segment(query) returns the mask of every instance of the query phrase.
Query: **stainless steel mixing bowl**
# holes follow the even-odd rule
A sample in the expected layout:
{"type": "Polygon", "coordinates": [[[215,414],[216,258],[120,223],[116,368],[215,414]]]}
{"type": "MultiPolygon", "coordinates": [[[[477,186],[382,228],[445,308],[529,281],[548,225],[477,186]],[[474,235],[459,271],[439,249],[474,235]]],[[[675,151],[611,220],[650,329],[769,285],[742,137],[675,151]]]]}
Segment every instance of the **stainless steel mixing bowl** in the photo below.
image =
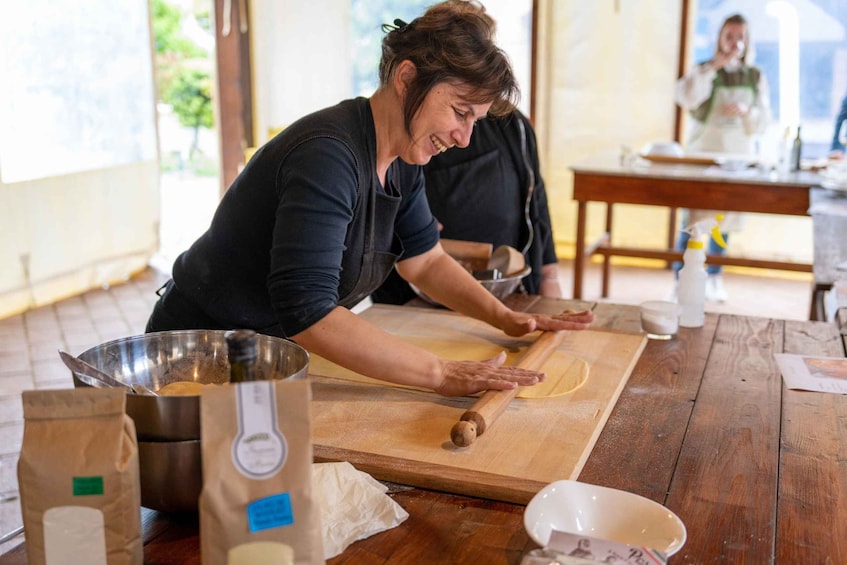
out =
{"type": "MultiPolygon", "coordinates": [[[[127,393],[126,411],[135,423],[138,442],[142,506],[161,511],[196,511],[202,483],[202,469],[199,396],[149,396],[127,393]]],[[[174,381],[189,381],[220,384],[229,381],[229,365],[224,331],[186,330],[153,333],[114,340],[94,347],[81,353],[78,357],[126,384],[142,384],[154,391],[174,381]]],[[[309,355],[304,349],[292,342],[271,336],[258,335],[256,370],[261,377],[274,379],[307,378],[309,355]]],[[[73,373],[75,387],[90,386],[73,373]]]]}
{"type": "Polygon", "coordinates": [[[480,280],[481,284],[490,292],[501,301],[514,292],[522,280],[532,272],[531,267],[527,266],[520,271],[511,275],[502,277],[498,279],[484,279],[480,280]]]}
{"type": "MultiPolygon", "coordinates": [[[[168,384],[177,381],[191,381],[207,384],[221,384],[229,381],[229,365],[224,331],[200,330],[158,332],[118,339],[93,347],[81,353],[78,357],[126,384],[139,383],[155,391],[168,384]]],[[[134,420],[139,441],[179,441],[200,439],[200,407],[199,396],[152,396],[128,394],[126,406],[128,415],[134,420]]],[[[256,370],[263,379],[306,378],[309,359],[307,351],[294,343],[281,338],[258,335],[256,370]]],[[[77,387],[88,386],[74,373],[74,383],[77,387]]]]}
{"type": "MultiPolygon", "coordinates": [[[[522,279],[529,275],[532,271],[531,266],[527,266],[519,272],[510,275],[495,279],[478,279],[484,288],[485,288],[501,301],[511,294],[516,290],[522,279]]],[[[436,306],[440,306],[440,304],[428,296],[413,285],[410,285],[416,294],[422,299],[436,306]]]]}
{"type": "Polygon", "coordinates": [[[141,500],[142,506],[156,510],[167,512],[196,512],[202,485],[202,470],[201,439],[175,442],[138,442],[141,500]]]}

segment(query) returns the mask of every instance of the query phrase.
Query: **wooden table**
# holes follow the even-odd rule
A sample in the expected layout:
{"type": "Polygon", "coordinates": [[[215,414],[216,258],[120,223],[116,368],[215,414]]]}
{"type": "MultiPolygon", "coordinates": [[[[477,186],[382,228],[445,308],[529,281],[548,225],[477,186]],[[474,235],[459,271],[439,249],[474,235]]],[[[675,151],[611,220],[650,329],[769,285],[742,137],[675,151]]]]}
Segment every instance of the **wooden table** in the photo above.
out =
{"type": "MultiPolygon", "coordinates": [[[[585,261],[596,253],[603,256],[601,297],[609,296],[610,256],[625,256],[668,260],[680,260],[682,254],[674,249],[675,227],[668,227],[668,247],[662,250],[612,246],[613,204],[619,203],[677,208],[706,209],[802,216],[807,215],[809,208],[809,189],[821,182],[818,174],[804,171],[778,176],[752,170],[735,173],[721,171],[720,167],[700,165],[653,163],[637,159],[629,163],[622,163],[618,155],[609,153],[596,156],[573,166],[574,180],[573,198],[578,202],[578,210],[575,250],[573,296],[582,299],[585,261]],[[585,245],[588,202],[606,202],[605,232],[595,244],[585,245]]],[[[709,255],[707,261],[712,264],[743,266],[807,272],[811,272],[812,264],[759,259],[709,255]]],[[[809,319],[815,319],[811,309],[809,319]]]]}
{"type": "MultiPolygon", "coordinates": [[[[649,341],[580,476],[581,481],[626,490],[662,503],[679,515],[687,527],[688,541],[670,563],[847,563],[847,396],[786,390],[772,354],[782,352],[844,357],[845,343],[835,324],[708,314],[703,329],[682,329],[675,340],[649,341]]],[[[523,506],[413,488],[391,494],[411,515],[401,526],[355,543],[329,565],[347,565],[388,563],[519,564],[523,555],[535,547],[522,526],[523,506]]],[[[197,517],[173,516],[144,510],[145,564],[200,564],[197,517]]],[[[636,307],[598,303],[596,327],[631,330],[639,327],[636,307]]],[[[514,308],[547,313],[584,306],[582,302],[514,296],[508,300],[514,308]]],[[[21,546],[0,559],[2,565],[27,563],[21,546]]]]}

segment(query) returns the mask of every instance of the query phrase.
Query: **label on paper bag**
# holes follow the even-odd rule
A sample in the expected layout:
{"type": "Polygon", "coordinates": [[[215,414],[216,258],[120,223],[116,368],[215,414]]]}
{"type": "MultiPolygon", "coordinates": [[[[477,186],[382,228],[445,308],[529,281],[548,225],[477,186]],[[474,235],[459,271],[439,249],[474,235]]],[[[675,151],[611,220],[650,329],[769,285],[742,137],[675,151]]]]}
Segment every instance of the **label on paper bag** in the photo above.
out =
{"type": "Polygon", "coordinates": [[[104,482],[102,476],[93,476],[91,477],[73,477],[72,480],[73,496],[81,496],[104,495],[104,482]]]}
{"type": "Polygon", "coordinates": [[[103,512],[95,508],[76,506],[59,506],[48,509],[43,516],[44,552],[46,565],[107,565],[106,541],[103,512]]]}
{"type": "Polygon", "coordinates": [[[291,546],[283,543],[273,542],[249,542],[251,543],[242,544],[230,549],[228,553],[226,565],[253,565],[257,564],[292,565],[294,562],[294,552],[291,546]]]}
{"type": "Polygon", "coordinates": [[[247,513],[249,529],[252,534],[263,530],[290,525],[294,522],[292,507],[289,493],[282,493],[251,502],[247,507],[247,513]]]}
{"type": "Polygon", "coordinates": [[[285,438],[279,431],[277,424],[277,406],[272,381],[248,381],[237,385],[237,405],[238,433],[233,442],[232,453],[234,465],[239,472],[252,480],[270,478],[281,469],[287,457],[287,444],[285,438]]]}

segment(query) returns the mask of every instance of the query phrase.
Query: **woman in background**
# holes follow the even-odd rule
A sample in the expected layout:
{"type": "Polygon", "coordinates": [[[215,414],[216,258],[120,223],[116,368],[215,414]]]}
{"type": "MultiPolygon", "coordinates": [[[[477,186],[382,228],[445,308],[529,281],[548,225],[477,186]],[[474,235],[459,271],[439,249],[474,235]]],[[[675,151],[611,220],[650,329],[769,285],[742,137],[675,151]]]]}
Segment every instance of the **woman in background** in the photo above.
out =
{"type": "MultiPolygon", "coordinates": [[[[676,102],[687,110],[696,123],[686,145],[686,153],[725,153],[754,156],[756,152],[756,137],[765,131],[770,120],[769,86],[761,69],[747,62],[750,40],[748,24],[743,16],[736,14],[725,19],[718,33],[716,49],[712,58],[695,66],[692,71],[678,81],[676,91],[676,102]]],[[[722,302],[728,299],[721,275],[721,265],[708,265],[706,300],[722,302]]],[[[729,232],[740,231],[743,226],[743,213],[725,213],[721,226],[724,240],[728,241],[729,232]]],[[[682,213],[682,225],[686,226],[707,218],[714,218],[719,212],[707,210],[689,210],[682,213]]],[[[725,251],[710,239],[708,253],[721,256],[725,251]]],[[[688,233],[681,232],[676,249],[685,250],[688,240],[688,233]]],[[[676,262],[673,267],[677,276],[682,264],[676,262]]]]}

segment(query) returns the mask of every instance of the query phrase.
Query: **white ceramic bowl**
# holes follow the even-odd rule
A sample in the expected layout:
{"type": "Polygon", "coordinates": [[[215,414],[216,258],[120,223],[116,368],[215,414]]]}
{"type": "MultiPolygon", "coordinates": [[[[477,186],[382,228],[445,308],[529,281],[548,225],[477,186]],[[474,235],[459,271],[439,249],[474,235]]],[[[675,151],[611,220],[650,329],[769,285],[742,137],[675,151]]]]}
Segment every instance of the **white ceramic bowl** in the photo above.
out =
{"type": "Polygon", "coordinates": [[[675,514],[665,507],[651,500],[625,491],[568,480],[560,480],[547,485],[532,498],[524,511],[524,525],[530,537],[541,547],[546,547],[553,530],[585,535],[640,547],[648,547],[672,555],[684,545],[687,536],[685,526],[675,514]]]}
{"type": "Polygon", "coordinates": [[[734,172],[742,171],[747,169],[756,161],[744,158],[728,158],[720,160],[720,168],[727,171],[734,172]]]}
{"type": "Polygon", "coordinates": [[[642,150],[642,154],[652,156],[679,157],[684,157],[684,151],[680,144],[676,142],[667,142],[661,141],[647,144],[642,150]]]}

